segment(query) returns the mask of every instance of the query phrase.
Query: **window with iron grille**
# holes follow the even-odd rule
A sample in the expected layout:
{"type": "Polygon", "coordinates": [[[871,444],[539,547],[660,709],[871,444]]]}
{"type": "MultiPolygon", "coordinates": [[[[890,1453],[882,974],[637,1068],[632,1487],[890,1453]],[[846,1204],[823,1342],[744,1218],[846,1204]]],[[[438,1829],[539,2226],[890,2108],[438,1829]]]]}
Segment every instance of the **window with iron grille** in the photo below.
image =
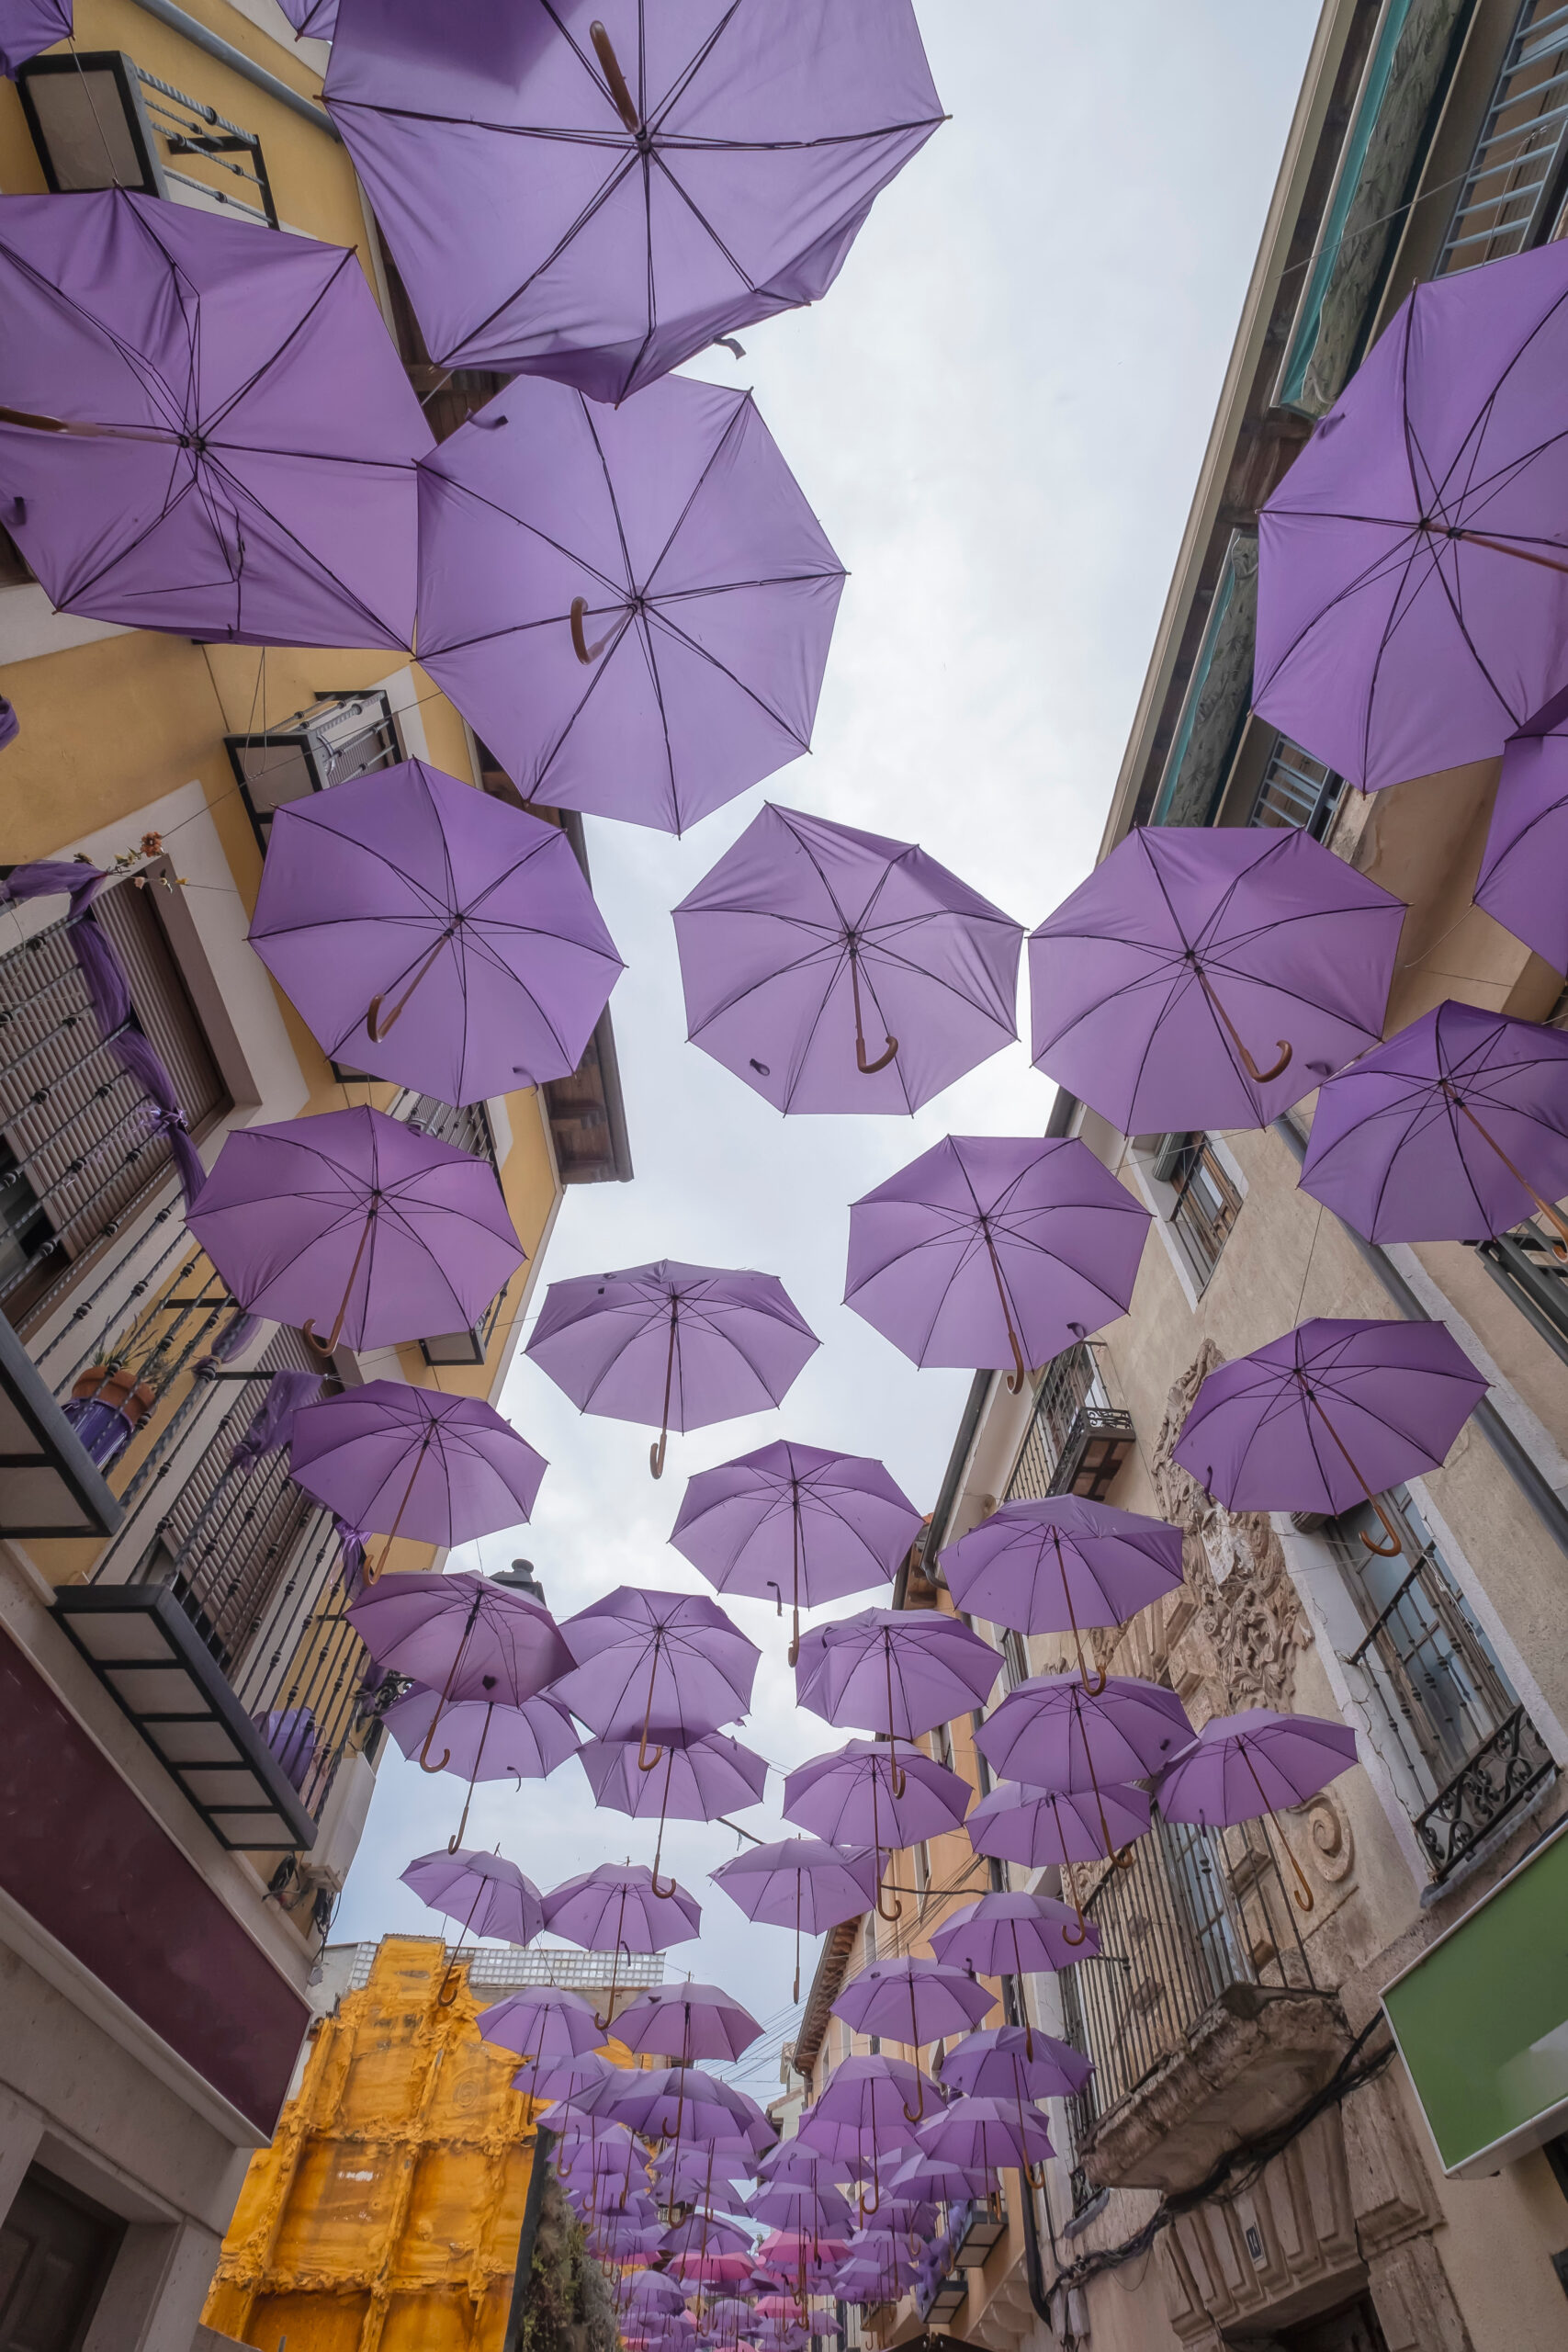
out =
{"type": "Polygon", "coordinates": [[[148,72],[125,52],[107,51],[37,57],[23,65],[17,78],[24,112],[50,190],[57,192],[125,187],[276,230],[278,221],[260,138],[207,105],[148,72]]]}
{"type": "Polygon", "coordinates": [[[1568,172],[1568,7],[1556,0],[1523,0],[1433,276],[1452,275],[1543,243],[1552,234],[1560,218],[1568,172]]]}
{"type": "Polygon", "coordinates": [[[1277,735],[1247,820],[1251,827],[1302,830],[1320,841],[1325,838],[1343,793],[1343,778],[1284,735],[1277,735]]]}
{"type": "Polygon", "coordinates": [[[1391,1543],[1370,1503],[1327,1524],[1325,1532],[1366,1632],[1347,1660],[1355,1693],[1386,1732],[1377,1742],[1435,1878],[1445,1876],[1505,1816],[1541,1787],[1555,1770],[1550,1752],[1528,1714],[1409,1491],[1402,1487],[1380,1498],[1403,1547],[1389,1555],[1369,1547],[1391,1543]]]}
{"type": "Polygon", "coordinates": [[[1016,1630],[1008,1629],[1003,1632],[1002,1647],[1003,1669],[1007,1690],[1010,1693],[1029,1679],[1030,1669],[1023,1637],[1016,1630]]]}
{"type": "Polygon", "coordinates": [[[1171,1197],[1165,1216],[1177,1235],[1199,1292],[1205,1287],[1215,1269],[1242,1204],[1241,1195],[1220,1159],[1210,1136],[1193,1132],[1167,1136],[1156,1158],[1152,1172],[1156,1183],[1169,1186],[1171,1197]]]}

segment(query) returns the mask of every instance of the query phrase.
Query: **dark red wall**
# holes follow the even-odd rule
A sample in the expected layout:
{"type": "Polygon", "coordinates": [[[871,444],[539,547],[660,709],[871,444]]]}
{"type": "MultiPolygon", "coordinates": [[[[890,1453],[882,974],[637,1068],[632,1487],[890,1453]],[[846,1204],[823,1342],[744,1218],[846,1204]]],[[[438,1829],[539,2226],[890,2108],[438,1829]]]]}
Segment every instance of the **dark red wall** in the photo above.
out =
{"type": "Polygon", "coordinates": [[[261,2132],[270,2137],[309,2019],[308,2006],[259,1950],[15,1644],[0,1634],[0,1886],[261,2132]]]}

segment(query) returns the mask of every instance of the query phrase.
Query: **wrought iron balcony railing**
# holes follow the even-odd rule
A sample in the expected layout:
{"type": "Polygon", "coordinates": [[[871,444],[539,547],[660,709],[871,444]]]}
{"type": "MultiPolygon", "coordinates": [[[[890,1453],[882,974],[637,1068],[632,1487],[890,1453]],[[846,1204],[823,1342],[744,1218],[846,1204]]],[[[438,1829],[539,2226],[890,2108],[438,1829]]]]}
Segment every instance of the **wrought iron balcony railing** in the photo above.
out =
{"type": "Polygon", "coordinates": [[[1081,2211],[1099,2191],[1084,2172],[1080,2154],[1101,2121],[1133,2098],[1232,1985],[1247,1985],[1313,1990],[1312,1973],[1267,1827],[1256,1822],[1216,1832],[1164,1822],[1156,1811],[1150,1833],[1132,1845],[1128,1868],[1081,1865],[1065,1873],[1101,1939],[1101,1957],[1079,1962],[1060,1977],[1068,2038],[1096,2063],[1083,2093],[1068,2103],[1072,2140],[1080,2158],[1073,2173],[1075,2211],[1081,2211]]]}
{"type": "Polygon", "coordinates": [[[1132,1417],[1111,1405],[1102,1384],[1091,1345],[1079,1342],[1052,1361],[1042,1377],[1030,1423],[1008,1487],[1006,1499],[1036,1498],[1068,1492],[1102,1499],[1134,1442],[1132,1417]]]}

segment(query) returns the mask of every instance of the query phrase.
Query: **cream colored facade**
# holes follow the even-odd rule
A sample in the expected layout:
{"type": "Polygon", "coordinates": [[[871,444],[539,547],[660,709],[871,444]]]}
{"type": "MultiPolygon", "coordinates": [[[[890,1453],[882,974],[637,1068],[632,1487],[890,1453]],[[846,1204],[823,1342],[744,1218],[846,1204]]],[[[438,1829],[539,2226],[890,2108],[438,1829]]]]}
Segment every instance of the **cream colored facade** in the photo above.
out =
{"type": "MultiPolygon", "coordinates": [[[[1099,1664],[1173,1686],[1194,1720],[1260,1704],[1340,1719],[1357,1729],[1359,1765],[1265,1833],[1159,1830],[1134,1847],[1132,1868],[1064,1874],[1101,1932],[1106,1958],[1021,1984],[1029,2014],[1095,2057],[1090,2094],[1050,2109],[1057,2155],[1039,2192],[1005,2179],[1006,2230],[937,2307],[953,2335],[998,2352],[1056,2344],[1100,2352],[1543,2352],[1568,2340],[1568,2143],[1522,2149],[1450,2177],[1381,2007],[1384,1990],[1551,1838],[1568,1812],[1568,1296],[1536,1227],[1488,1260],[1460,1244],[1370,1250],[1295,1185],[1311,1099],[1284,1131],[1129,1139],[1063,1095],[1049,1132],[1079,1136],[1154,1216],[1130,1313],[1009,1396],[1001,1374],[977,1375],[924,1555],[900,1605],[948,1607],[939,1554],[1005,1498],[1072,1489],[1181,1525],[1184,1589],[1091,1645],[1099,1664]],[[1386,1570],[1359,1545],[1359,1528],[1219,1510],[1170,1457],[1203,1374],[1315,1315],[1442,1321],[1492,1385],[1441,1468],[1387,1500],[1403,1517],[1407,1556],[1386,1570]]],[[[1386,1032],[1450,997],[1539,1021],[1563,1020],[1565,982],[1471,903],[1498,769],[1475,765],[1362,797],[1248,713],[1257,511],[1390,311],[1413,284],[1562,233],[1565,152],[1546,116],[1568,87],[1563,34],[1546,7],[1329,0],[1322,17],[1192,511],[1105,831],[1102,856],[1136,823],[1304,824],[1343,859],[1409,903],[1386,1032]]],[[[846,2046],[826,2013],[840,1980],[870,1956],[864,1923],[829,1940],[796,2052],[817,2093],[846,2046]]],[[[1026,1672],[1073,1669],[1069,1639],[1012,1642],[998,1695],[1026,1672]]],[[[908,2302],[867,2316],[881,2345],[917,2336],[923,2316],[908,2302]]],[[[915,1920],[870,1928],[920,1950],[944,1894],[915,1920]]],[[[1055,1892],[1061,1874],[996,1865],[999,1876],[1055,1892]]],[[[962,1868],[964,1840],[931,1865],[933,1885],[962,1868]]]]}
{"type": "MultiPolygon", "coordinates": [[[[308,1984],[367,1812],[381,1731],[329,1519],[296,1494],[278,1454],[243,1473],[230,1460],[276,1370],[312,1368],[299,1336],[265,1324],[231,1350],[224,1284],[186,1235],[175,1169],[136,1087],[118,1074],[75,975],[62,897],[0,910],[0,1350],[6,1384],[0,1466],[0,1672],[7,1724],[0,1872],[0,2245],[37,2249],[52,2225],[98,2237],[86,2352],[186,2352],[251,2151],[269,2137],[309,2015],[308,1984]],[[113,1459],[95,1462],[64,1407],[89,1408],[111,1378],[130,1396],[134,1434],[113,1459]],[[162,1594],[184,1648],[134,1609],[162,1594]],[[200,1727],[162,1723],[168,1690],[200,1727]],[[152,1677],[117,1670],[152,1647],[152,1677]],[[65,1613],[83,1593],[106,1613],[65,1613]]],[[[353,731],[355,705],[386,759],[418,755],[481,788],[508,793],[456,711],[413,662],[382,652],[209,645],[54,613],[11,544],[0,537],[0,686],[21,727],[0,758],[0,865],[79,857],[124,871],[95,911],[128,969],[136,1019],[163,1049],[206,1167],[233,1129],[368,1101],[491,1160],[527,1259],[475,1332],[333,1358],[343,1383],[389,1377],[498,1400],[567,1182],[629,1174],[607,1015],[576,1078],[459,1112],[334,1070],[247,944],[269,780],[242,791],[231,738],[272,738],[265,761],[290,757],[278,737],[307,714],[318,744],[353,731]]],[[[79,0],[73,47],[95,108],[118,104],[140,115],[169,201],[231,207],[355,251],[395,337],[398,327],[367,202],[319,101],[323,47],[297,41],[273,0],[79,0]],[[214,156],[195,144],[216,116],[243,143],[214,156]]],[[[37,191],[94,149],[36,141],[17,85],[0,82],[0,191],[37,191]]],[[[391,1569],[440,1565],[429,1547],[398,1541],[391,1569]]]]}

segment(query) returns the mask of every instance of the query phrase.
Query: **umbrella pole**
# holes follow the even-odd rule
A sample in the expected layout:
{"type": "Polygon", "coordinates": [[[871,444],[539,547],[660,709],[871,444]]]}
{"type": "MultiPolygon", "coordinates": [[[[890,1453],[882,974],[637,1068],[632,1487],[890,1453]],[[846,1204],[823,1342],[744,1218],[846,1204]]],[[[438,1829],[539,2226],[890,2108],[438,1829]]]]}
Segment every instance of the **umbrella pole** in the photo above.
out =
{"type": "Polygon", "coordinates": [[[1526,1190],[1539,1212],[1545,1216],[1554,1228],[1558,1238],[1551,1244],[1554,1256],[1561,1262],[1568,1262],[1568,1222],[1557,1207],[1544,1199],[1454,1089],[1450,1080],[1442,1080],[1442,1091],[1476,1129],[1511,1174],[1526,1190]]]}
{"type": "Polygon", "coordinates": [[[456,1836],[448,1842],[447,1851],[453,1855],[458,1850],[466,1826],[473,1792],[479,1772],[479,1768],[493,1713],[493,1702],[487,1704],[485,1721],[477,1750],[474,1768],[468,1783],[461,1817],[456,1836]]]}
{"type": "Polygon", "coordinates": [[[420,1443],[409,1481],[390,1530],[384,1543],[379,1561],[373,1568],[367,1563],[365,1580],[367,1585],[377,1581],[385,1569],[392,1543],[396,1540],[402,1518],[412,1498],[418,1475],[434,1437],[434,1430],[433,1423],[428,1425],[420,1443]]]}
{"type": "Polygon", "coordinates": [[[800,1971],[800,1950],[803,1896],[803,1872],[798,1867],[795,1873],[797,1884],[796,1915],[795,1935],[795,1965],[792,2001],[799,2000],[800,1971]]]}
{"type": "Polygon", "coordinates": [[[1089,1695],[1097,1697],[1104,1691],[1108,1678],[1103,1668],[1099,1671],[1098,1679],[1092,1679],[1085,1662],[1081,1637],[1076,1621],[1062,1551],[1059,1530],[1052,1529],[1065,1600],[1075,1642],[1082,1687],[1089,1695]]]}
{"type": "Polygon", "coordinates": [[[379,1204],[373,1199],[367,1211],[342,1302],[327,1340],[323,1343],[315,1337],[314,1317],[309,1318],[301,1327],[302,1338],[324,1360],[330,1361],[340,1340],[358,1272],[374,1227],[379,1204]]]}
{"type": "Polygon", "coordinates": [[[484,1883],[482,1879],[460,1933],[458,1946],[454,1949],[453,1957],[436,1996],[436,2005],[443,2009],[451,2007],[457,1996],[457,1984],[454,1981],[462,1940],[468,1931],[484,1892],[484,1883]]]}
{"type": "Polygon", "coordinates": [[[983,1222],[981,1229],[1002,1309],[1009,1340],[1014,1360],[1014,1369],[1008,1378],[1008,1393],[1016,1396],[1021,1394],[1029,1375],[1021,1343],[1013,1323],[1010,1304],[1007,1295],[998,1257],[988,1228],[983,1222]]]}
{"type": "MultiPolygon", "coordinates": [[[[1315,1908],[1314,1896],[1298,1860],[1280,1831],[1280,1841],[1298,1883],[1292,1891],[1296,1906],[1304,1913],[1315,1908]]],[[[1238,1737],[1236,1744],[1264,1808],[1267,1838],[1267,1823],[1274,1817],[1274,1809],[1267,1800],[1244,1737],[1238,1737]]]]}
{"type": "Polygon", "coordinates": [[[919,2044],[918,2039],[918,2024],[915,1999],[914,1980],[911,1974],[908,1981],[911,2023],[911,2044],[917,2078],[918,2104],[912,2111],[906,2101],[902,2108],[907,2120],[913,2124],[922,2120],[924,2113],[924,2079],[919,2067],[919,2044]]]}
{"type": "Polygon", "coordinates": [[[674,1749],[671,1746],[667,1752],[666,1778],[661,1801],[656,1851],[650,1874],[651,1891],[656,1898],[665,1900],[671,1899],[677,1891],[677,1883],[672,1876],[667,1886],[661,1888],[659,1882],[659,1868],[672,1768],[674,1749]]]}
{"type": "Polygon", "coordinates": [[[1235,1046],[1248,1077],[1260,1085],[1268,1083],[1281,1075],[1292,1058],[1293,1047],[1287,1040],[1276,1039],[1280,1057],[1269,1069],[1261,1069],[1257,1064],[1212,986],[1201,963],[1195,961],[1193,967],[1196,976],[1209,1003],[1235,1046]]]}
{"type": "Polygon", "coordinates": [[[656,1686],[659,1654],[664,1633],[660,1626],[655,1633],[651,1656],[649,1692],[640,1736],[637,1761],[637,1770],[645,1774],[655,1769],[663,1752],[662,1747],[656,1747],[650,1756],[647,1750],[647,1740],[651,1716],[651,1710],[656,1686]]]}
{"type": "Polygon", "coordinates": [[[365,1018],[365,1027],[371,1042],[378,1045],[384,1040],[401,1015],[418,987],[433,967],[436,958],[454,935],[458,924],[454,920],[440,935],[418,966],[406,989],[384,1022],[380,1021],[380,1009],[384,1000],[385,991],[371,999],[365,1018]]]}
{"type": "Polygon", "coordinates": [[[1374,1494],[1337,1432],[1312,1388],[1298,1372],[1307,1401],[1314,1408],[1337,1448],[1357,1481],[1390,1539],[1387,1544],[1381,1544],[1363,1530],[1359,1540],[1369,1551],[1381,1557],[1393,1557],[1404,1551],[1403,1539],[1380,1498],[1374,1494]]]}
{"type": "Polygon", "coordinates": [[[467,1647],[483,1595],[476,1594],[470,1608],[462,1637],[438,1699],[418,1758],[421,1770],[433,1774],[443,1770],[450,1761],[451,1748],[445,1749],[439,1762],[432,1765],[428,1758],[437,1724],[467,1647]]]}
{"type": "Polygon", "coordinates": [[[889,1065],[897,1056],[899,1041],[885,1030],[886,1050],[875,1061],[868,1060],[862,1012],[858,969],[858,946],[852,937],[849,947],[849,953],[856,1035],[856,1054],[857,1067],[862,1074],[875,1074],[889,1065]]]}
{"type": "Polygon", "coordinates": [[[608,2034],[614,2020],[614,2003],[618,1970],[618,1962],[624,1942],[624,1920],[627,1890],[623,1885],[617,1920],[617,1932],[613,1953],[611,1981],[605,2016],[602,2019],[595,2018],[602,2030],[608,2034]]]}
{"type": "Polygon", "coordinates": [[[604,74],[612,98],[626,129],[635,133],[639,128],[640,119],[607,31],[602,21],[594,20],[590,27],[590,37],[604,74]]]}
{"type": "Polygon", "coordinates": [[[792,1668],[797,1664],[800,1647],[800,1502],[798,1479],[792,1482],[793,1571],[793,1616],[792,1637],[787,1662],[792,1668]]]}
{"type": "Polygon", "coordinates": [[[1096,1802],[1107,1858],[1116,1869],[1123,1871],[1132,1867],[1132,1857],[1130,1845],[1118,1853],[1114,1849],[1104,1809],[1103,1799],[1099,1788],[1089,1741],[1086,1734],[1084,1739],[1086,1763],[1096,1802]]]}
{"type": "Polygon", "coordinates": [[[1029,2014],[1023,1992],[1021,1962],[1016,1919],[1010,1925],[1015,1955],[1015,1979],[1018,1988],[1019,2002],[1023,2010],[1026,2033],[1026,2061],[1032,2063],[1033,2057],[1032,2023],[1029,2014]]]}
{"type": "Polygon", "coordinates": [[[877,1774],[873,1758],[872,1790],[874,1847],[877,1871],[877,1881],[875,1908],[879,1917],[890,1923],[901,1917],[902,1901],[895,1892],[892,1910],[885,1909],[882,1857],[877,1815],[877,1774]]]}
{"type": "Polygon", "coordinates": [[[656,1479],[662,1477],[666,1453],[677,1334],[679,1300],[673,1296],[671,1301],[669,1335],[660,1431],[656,1442],[650,1449],[649,1459],[651,1475],[656,1479]]]}
{"type": "Polygon", "coordinates": [[[907,1778],[897,1763],[892,1679],[892,1652],[890,1637],[886,1633],[883,1634],[886,1672],[890,1780],[890,1790],[894,1800],[901,1800],[907,1790],[907,1778]]]}

